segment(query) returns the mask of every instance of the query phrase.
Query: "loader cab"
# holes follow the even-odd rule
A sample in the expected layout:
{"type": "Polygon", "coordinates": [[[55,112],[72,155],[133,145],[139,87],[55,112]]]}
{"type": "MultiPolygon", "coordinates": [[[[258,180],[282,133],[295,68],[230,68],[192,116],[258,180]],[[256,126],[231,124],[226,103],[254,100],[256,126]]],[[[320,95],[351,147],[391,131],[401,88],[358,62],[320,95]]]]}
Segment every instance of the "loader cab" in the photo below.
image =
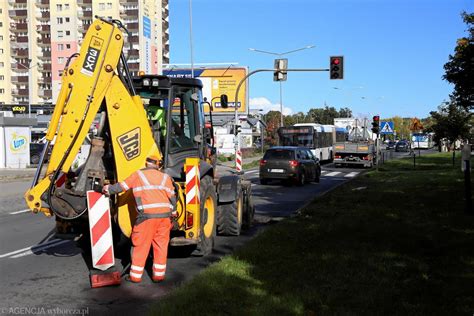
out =
{"type": "Polygon", "coordinates": [[[164,164],[167,171],[175,178],[182,178],[181,172],[186,158],[195,157],[205,159],[207,147],[204,129],[204,114],[202,104],[202,84],[200,80],[188,78],[171,78],[164,76],[146,75],[134,78],[134,87],[145,103],[151,128],[156,142],[165,158],[164,164]]]}

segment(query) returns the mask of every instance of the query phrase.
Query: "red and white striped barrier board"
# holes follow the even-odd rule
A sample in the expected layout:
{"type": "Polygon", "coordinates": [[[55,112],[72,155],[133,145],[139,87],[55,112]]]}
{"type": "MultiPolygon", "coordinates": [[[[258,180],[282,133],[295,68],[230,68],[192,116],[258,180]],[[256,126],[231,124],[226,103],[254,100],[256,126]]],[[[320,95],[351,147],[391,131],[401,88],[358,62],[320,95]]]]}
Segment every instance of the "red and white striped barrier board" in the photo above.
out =
{"type": "Polygon", "coordinates": [[[242,154],[240,150],[241,149],[237,149],[236,154],[236,169],[238,172],[242,171],[242,154]]]}
{"type": "MultiPolygon", "coordinates": [[[[198,160],[196,164],[192,163],[185,166],[186,178],[186,205],[195,204],[199,205],[200,201],[200,193],[199,189],[200,185],[200,180],[199,163],[198,160]]],[[[186,162],[187,162],[192,160],[196,158],[188,158],[186,162]]]]}
{"type": "Polygon", "coordinates": [[[94,268],[104,271],[114,265],[114,257],[110,210],[109,198],[102,194],[94,191],[88,191],[87,194],[88,212],[92,254],[92,264],[94,268]]]}
{"type": "Polygon", "coordinates": [[[55,185],[57,188],[61,188],[65,187],[65,183],[67,178],[66,174],[62,172],[60,172],[60,176],[58,178],[55,183],[55,185]]]}

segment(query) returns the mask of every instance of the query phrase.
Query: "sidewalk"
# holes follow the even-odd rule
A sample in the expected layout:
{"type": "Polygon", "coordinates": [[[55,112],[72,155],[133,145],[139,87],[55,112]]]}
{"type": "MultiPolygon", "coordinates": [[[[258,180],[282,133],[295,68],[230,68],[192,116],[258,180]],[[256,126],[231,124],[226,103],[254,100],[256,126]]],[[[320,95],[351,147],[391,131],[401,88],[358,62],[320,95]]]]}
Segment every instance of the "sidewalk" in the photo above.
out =
{"type": "MultiPolygon", "coordinates": [[[[5,169],[0,169],[0,181],[5,182],[17,180],[22,179],[28,180],[33,178],[36,171],[36,168],[30,168],[14,169],[7,168],[5,169]]],[[[44,170],[46,168],[43,168],[43,172],[44,170]]]]}

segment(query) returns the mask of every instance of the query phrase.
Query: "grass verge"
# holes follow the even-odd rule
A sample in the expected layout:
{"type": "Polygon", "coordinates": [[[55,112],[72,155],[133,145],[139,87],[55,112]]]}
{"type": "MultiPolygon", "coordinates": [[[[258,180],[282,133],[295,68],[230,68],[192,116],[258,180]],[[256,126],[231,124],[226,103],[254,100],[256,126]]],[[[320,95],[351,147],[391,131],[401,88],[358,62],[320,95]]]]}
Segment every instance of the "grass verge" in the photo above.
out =
{"type": "Polygon", "coordinates": [[[371,171],[315,201],[303,210],[299,216],[280,222],[267,229],[234,254],[204,270],[195,278],[160,301],[150,312],[155,315],[180,314],[197,315],[270,315],[368,314],[472,314],[474,307],[474,217],[463,214],[463,180],[458,159],[453,169],[450,154],[436,154],[417,158],[417,168],[413,170],[412,159],[390,161],[377,171],[371,171]]]}

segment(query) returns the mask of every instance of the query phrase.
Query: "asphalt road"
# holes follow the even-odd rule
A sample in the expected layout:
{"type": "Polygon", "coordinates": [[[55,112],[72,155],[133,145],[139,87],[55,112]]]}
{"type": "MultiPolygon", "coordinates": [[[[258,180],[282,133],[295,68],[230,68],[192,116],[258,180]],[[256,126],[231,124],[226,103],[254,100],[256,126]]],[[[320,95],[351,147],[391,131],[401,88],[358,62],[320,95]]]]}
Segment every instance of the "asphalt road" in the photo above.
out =
{"type": "MultiPolygon", "coordinates": [[[[118,287],[91,289],[89,282],[88,260],[75,241],[56,239],[53,234],[54,219],[45,217],[41,214],[36,215],[28,212],[21,196],[31,183],[27,181],[0,183],[0,290],[2,294],[0,301],[0,314],[16,314],[23,309],[48,312],[48,309],[65,313],[78,312],[93,314],[116,314],[133,313],[137,315],[145,313],[147,306],[180,284],[190,279],[205,267],[244,244],[258,232],[284,217],[290,216],[300,207],[314,198],[359,175],[365,169],[355,168],[334,168],[333,164],[324,165],[320,183],[307,184],[303,187],[289,187],[277,182],[263,186],[258,183],[258,170],[247,171],[245,177],[252,182],[253,195],[256,208],[256,222],[253,228],[245,232],[239,237],[218,237],[213,254],[202,258],[191,257],[179,249],[171,249],[168,261],[167,279],[163,283],[157,284],[151,283],[149,276],[145,275],[141,284],[132,284],[125,281],[118,287]]],[[[116,252],[116,267],[121,269],[128,264],[128,248],[124,247],[116,252]]]]}

